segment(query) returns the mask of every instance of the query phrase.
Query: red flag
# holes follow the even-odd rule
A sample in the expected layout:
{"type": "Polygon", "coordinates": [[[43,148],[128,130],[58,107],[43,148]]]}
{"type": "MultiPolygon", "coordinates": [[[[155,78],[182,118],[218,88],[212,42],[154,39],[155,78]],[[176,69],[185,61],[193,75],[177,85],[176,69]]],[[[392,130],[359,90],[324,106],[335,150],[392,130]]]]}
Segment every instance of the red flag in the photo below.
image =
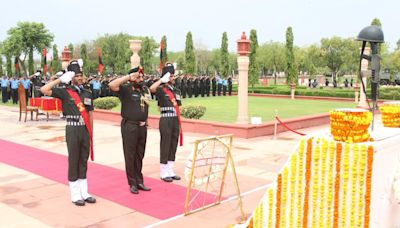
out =
{"type": "Polygon", "coordinates": [[[15,66],[16,74],[18,74],[19,68],[19,58],[17,57],[15,57],[15,63],[14,61],[15,66]]]}
{"type": "Polygon", "coordinates": [[[97,49],[99,61],[98,67],[98,71],[101,75],[104,69],[104,65],[102,61],[101,52],[100,48],[97,49]]]}
{"type": "Polygon", "coordinates": [[[43,48],[43,64],[44,62],[43,70],[43,74],[46,75],[48,69],[47,62],[47,52],[46,48],[43,48]]]}
{"type": "Polygon", "coordinates": [[[159,67],[160,69],[160,73],[162,72],[163,64],[163,58],[164,52],[163,54],[164,46],[163,41],[161,38],[160,47],[160,63],[159,67]]]}

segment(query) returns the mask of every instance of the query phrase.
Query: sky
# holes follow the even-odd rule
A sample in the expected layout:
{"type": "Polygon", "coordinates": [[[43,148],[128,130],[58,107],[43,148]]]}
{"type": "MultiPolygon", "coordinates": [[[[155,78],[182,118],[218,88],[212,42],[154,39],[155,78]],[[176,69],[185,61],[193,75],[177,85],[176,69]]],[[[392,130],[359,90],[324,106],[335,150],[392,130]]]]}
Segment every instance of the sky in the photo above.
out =
{"type": "Polygon", "coordinates": [[[236,51],[236,41],[239,37],[244,30],[248,36],[251,29],[256,29],[259,44],[271,41],[285,42],[286,29],[291,25],[294,36],[294,45],[302,47],[320,42],[321,38],[329,38],[333,36],[338,36],[343,38],[356,37],[361,29],[369,25],[374,18],[378,18],[381,22],[385,38],[392,50],[396,47],[396,43],[400,38],[400,13],[400,0],[260,0],[200,0],[196,1],[186,0],[71,0],[14,0],[12,1],[2,1],[2,9],[0,15],[0,42],[6,38],[8,29],[17,25],[19,21],[41,22],[55,36],[54,41],[59,47],[93,40],[102,35],[122,32],[137,36],[151,36],[159,43],[163,34],[167,36],[168,51],[184,51],[187,32],[191,31],[195,47],[211,49],[220,48],[222,33],[227,31],[229,42],[229,51],[236,51]]]}

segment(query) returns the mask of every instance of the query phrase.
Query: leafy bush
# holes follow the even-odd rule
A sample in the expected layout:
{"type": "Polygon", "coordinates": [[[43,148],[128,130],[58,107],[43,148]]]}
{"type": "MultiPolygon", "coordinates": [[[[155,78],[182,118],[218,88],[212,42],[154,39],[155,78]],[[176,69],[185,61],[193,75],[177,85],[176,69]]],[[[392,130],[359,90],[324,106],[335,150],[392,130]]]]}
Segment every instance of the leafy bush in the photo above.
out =
{"type": "Polygon", "coordinates": [[[104,98],[99,98],[94,100],[94,108],[100,109],[104,109],[109,110],[115,107],[120,103],[119,98],[115,97],[102,97],[104,98]]]}
{"type": "Polygon", "coordinates": [[[199,119],[205,114],[206,108],[207,107],[201,106],[187,105],[189,106],[185,106],[180,109],[180,113],[183,117],[191,119],[199,119]]]}

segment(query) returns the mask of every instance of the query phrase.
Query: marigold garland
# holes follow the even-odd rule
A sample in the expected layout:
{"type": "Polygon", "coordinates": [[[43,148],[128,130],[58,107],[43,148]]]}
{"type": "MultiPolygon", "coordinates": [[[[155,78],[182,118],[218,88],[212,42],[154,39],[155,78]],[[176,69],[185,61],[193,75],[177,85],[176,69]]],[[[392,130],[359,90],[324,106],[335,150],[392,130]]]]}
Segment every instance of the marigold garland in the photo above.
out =
{"type": "Polygon", "coordinates": [[[310,188],[311,170],[312,148],[312,138],[311,138],[307,140],[307,145],[306,162],[305,173],[306,171],[305,178],[305,189],[304,194],[303,213],[303,228],[307,228],[308,220],[309,197],[310,188]]]}
{"type": "Polygon", "coordinates": [[[386,127],[400,127],[400,102],[384,102],[382,106],[379,108],[381,113],[383,125],[386,127]]]}
{"type": "Polygon", "coordinates": [[[276,217],[275,222],[275,227],[278,228],[280,227],[281,208],[281,202],[282,184],[282,174],[278,174],[277,185],[276,203],[276,209],[275,213],[276,217]]]}
{"type": "Polygon", "coordinates": [[[350,110],[336,110],[330,112],[330,123],[331,133],[335,140],[339,141],[352,143],[355,142],[366,142],[369,138],[369,134],[368,129],[371,123],[372,119],[372,114],[366,111],[356,110],[348,109],[350,110]]]}
{"type": "Polygon", "coordinates": [[[273,208],[274,196],[274,192],[272,188],[271,187],[268,191],[268,223],[267,221],[268,227],[274,227],[272,226],[273,222],[273,208]]]}
{"type": "Polygon", "coordinates": [[[288,173],[289,175],[288,167],[284,167],[282,178],[282,184],[281,209],[281,216],[280,221],[281,219],[281,226],[279,227],[286,227],[286,219],[287,217],[286,212],[287,198],[288,180],[288,173]]]}
{"type": "Polygon", "coordinates": [[[327,169],[327,157],[329,156],[328,151],[328,144],[327,140],[323,139],[321,147],[322,147],[321,154],[321,177],[320,192],[319,190],[320,196],[320,205],[319,222],[319,226],[317,227],[322,227],[326,226],[323,224],[329,224],[327,220],[326,214],[327,206],[326,202],[328,197],[325,191],[329,186],[329,184],[326,188],[326,177],[328,176],[329,179],[330,172],[327,169]]]}
{"type": "Polygon", "coordinates": [[[319,176],[320,178],[319,170],[320,152],[320,146],[319,139],[317,139],[314,148],[313,154],[313,158],[312,171],[313,169],[312,178],[312,223],[311,221],[312,227],[317,227],[318,217],[317,219],[318,211],[318,199],[319,193],[318,195],[319,187],[319,176]]]}
{"type": "Polygon", "coordinates": [[[304,141],[303,138],[300,142],[298,150],[298,155],[299,155],[298,159],[298,163],[297,188],[297,226],[295,227],[301,227],[302,223],[302,209],[303,203],[302,205],[303,199],[303,194],[304,186],[303,188],[304,170],[304,141]]]}
{"type": "Polygon", "coordinates": [[[365,228],[369,228],[370,217],[370,213],[371,195],[371,185],[372,175],[373,153],[374,151],[373,146],[369,146],[368,149],[368,161],[367,165],[366,184],[365,203],[365,213],[364,226],[365,228]]]}
{"type": "Polygon", "coordinates": [[[326,224],[332,224],[333,208],[333,200],[334,196],[333,192],[334,188],[333,181],[334,175],[333,171],[334,171],[336,167],[334,166],[335,152],[335,146],[334,141],[330,141],[328,149],[329,147],[328,170],[328,178],[326,202],[327,208],[326,215],[326,224]]]}
{"type": "Polygon", "coordinates": [[[295,192],[296,182],[297,172],[296,174],[297,162],[297,154],[294,154],[291,159],[290,163],[291,167],[290,172],[290,190],[289,188],[290,195],[289,193],[290,198],[290,202],[289,220],[289,227],[294,227],[294,219],[295,221],[294,213],[295,201],[296,197],[295,192]]]}
{"type": "Polygon", "coordinates": [[[349,169],[350,161],[350,145],[345,143],[345,147],[343,156],[342,167],[343,171],[342,176],[342,188],[341,193],[342,191],[341,202],[341,227],[346,227],[347,217],[347,202],[348,190],[350,171],[350,167],[349,169]]]}
{"type": "MultiPolygon", "coordinates": [[[[357,227],[362,227],[362,225],[364,217],[364,198],[361,196],[364,196],[365,192],[365,187],[364,185],[366,176],[365,169],[366,171],[367,157],[367,149],[365,145],[361,145],[360,152],[360,159],[359,163],[360,167],[359,172],[359,191],[358,196],[359,194],[359,200],[357,222],[357,227]]],[[[354,146],[357,148],[359,147],[354,146]]]]}
{"type": "Polygon", "coordinates": [[[333,222],[333,228],[337,228],[338,227],[339,211],[339,206],[340,186],[340,179],[341,163],[342,145],[339,141],[336,145],[336,168],[335,187],[335,196],[334,203],[333,222]]]}
{"type": "Polygon", "coordinates": [[[359,187],[358,185],[359,167],[359,153],[357,145],[353,145],[353,158],[351,170],[351,177],[352,175],[351,184],[352,189],[351,191],[350,220],[350,227],[355,227],[356,219],[356,213],[358,206],[357,195],[359,187]]]}

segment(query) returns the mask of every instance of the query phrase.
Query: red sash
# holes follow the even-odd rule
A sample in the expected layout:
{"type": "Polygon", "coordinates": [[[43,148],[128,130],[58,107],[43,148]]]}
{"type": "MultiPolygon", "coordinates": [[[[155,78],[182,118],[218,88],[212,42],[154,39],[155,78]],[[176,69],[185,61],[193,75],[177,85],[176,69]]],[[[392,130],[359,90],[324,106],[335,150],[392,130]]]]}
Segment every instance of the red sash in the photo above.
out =
{"type": "Polygon", "coordinates": [[[67,89],[67,91],[71,97],[72,98],[74,99],[74,102],[84,121],[90,137],[90,157],[92,161],[94,160],[93,143],[93,134],[90,122],[88,113],[87,113],[84,105],[82,102],[82,101],[77,92],[71,89],[67,89]]]}
{"type": "Polygon", "coordinates": [[[168,96],[170,100],[174,106],[178,119],[178,120],[180,127],[180,146],[183,146],[183,141],[182,126],[180,116],[180,112],[178,104],[176,101],[174,94],[168,89],[164,87],[163,90],[168,96]]]}

